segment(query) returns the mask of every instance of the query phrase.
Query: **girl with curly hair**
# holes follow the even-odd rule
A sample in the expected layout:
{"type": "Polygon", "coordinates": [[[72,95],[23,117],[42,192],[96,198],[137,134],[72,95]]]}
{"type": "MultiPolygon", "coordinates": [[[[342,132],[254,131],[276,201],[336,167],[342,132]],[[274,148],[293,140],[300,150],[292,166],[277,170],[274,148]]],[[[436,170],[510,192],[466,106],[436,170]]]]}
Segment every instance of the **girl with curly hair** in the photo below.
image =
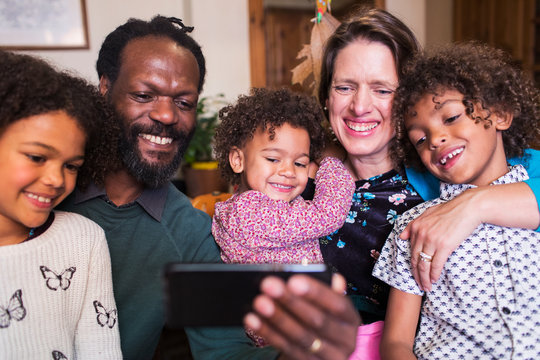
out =
{"type": "MultiPolygon", "coordinates": [[[[470,188],[520,182],[528,179],[529,175],[523,165],[512,165],[507,159],[521,156],[539,135],[540,93],[520,71],[510,64],[509,55],[477,42],[446,46],[433,53],[418,55],[405,71],[394,99],[393,114],[398,142],[393,155],[407,164],[424,167],[441,181],[439,198],[424,203],[406,212],[397,220],[393,231],[382,250],[372,274],[391,286],[381,350],[384,359],[394,359],[499,358],[540,358],[540,340],[537,329],[540,316],[539,290],[536,277],[539,271],[539,233],[531,230],[482,223],[450,256],[438,281],[426,292],[416,284],[411,271],[412,248],[409,241],[400,239],[399,235],[409,223],[430,207],[449,201],[470,188]]],[[[428,263],[433,260],[430,254],[420,251],[418,260],[428,263]]],[[[527,160],[536,163],[540,160],[531,154],[527,160]]]]}
{"type": "Polygon", "coordinates": [[[56,71],[44,61],[29,56],[0,51],[0,197],[0,345],[3,357],[31,359],[48,358],[121,359],[119,334],[116,322],[116,307],[113,295],[109,252],[103,230],[95,223],[77,214],[52,210],[73,191],[77,181],[81,187],[92,181],[102,181],[110,156],[114,151],[114,141],[117,130],[110,111],[95,88],[81,79],[56,71]]]}
{"type": "Polygon", "coordinates": [[[300,195],[306,187],[310,162],[318,158],[323,145],[322,110],[313,98],[286,90],[253,89],[250,96],[240,96],[236,104],[225,107],[220,111],[221,123],[216,131],[215,150],[219,165],[224,175],[237,189],[231,198],[216,205],[212,228],[213,235],[221,249],[222,259],[228,263],[323,263],[317,238],[329,234],[341,227],[346,219],[354,186],[351,176],[338,159],[327,157],[322,160],[316,178],[316,193],[313,201],[305,201],[300,195]]]}
{"type": "Polygon", "coordinates": [[[221,248],[223,261],[231,263],[321,263],[322,259],[318,245],[317,239],[334,231],[344,223],[353,189],[352,177],[339,160],[329,157],[322,159],[316,180],[317,188],[314,201],[304,201],[300,196],[307,184],[309,163],[319,157],[323,144],[323,130],[320,124],[323,116],[319,106],[313,98],[286,90],[253,89],[250,96],[240,96],[236,104],[227,106],[220,111],[221,123],[216,131],[215,150],[219,165],[224,175],[237,189],[229,200],[217,204],[213,224],[213,234],[221,248]]]}

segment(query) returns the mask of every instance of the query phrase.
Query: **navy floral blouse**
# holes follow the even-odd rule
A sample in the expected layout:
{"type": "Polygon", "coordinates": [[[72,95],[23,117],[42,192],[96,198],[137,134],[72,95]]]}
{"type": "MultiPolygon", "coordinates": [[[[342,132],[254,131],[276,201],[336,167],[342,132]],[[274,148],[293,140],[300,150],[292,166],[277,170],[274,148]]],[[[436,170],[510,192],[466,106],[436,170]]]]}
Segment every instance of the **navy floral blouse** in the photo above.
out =
{"type": "MultiPolygon", "coordinates": [[[[362,316],[364,323],[368,323],[384,319],[389,291],[389,286],[371,275],[375,263],[397,217],[407,210],[424,201],[409,183],[403,171],[392,170],[386,173],[364,180],[355,181],[356,188],[348,216],[342,228],[327,236],[319,239],[321,250],[325,263],[331,267],[333,271],[341,273],[347,279],[347,291],[362,316]]],[[[314,190],[314,183],[310,181],[304,194],[307,199],[314,190]]]]}

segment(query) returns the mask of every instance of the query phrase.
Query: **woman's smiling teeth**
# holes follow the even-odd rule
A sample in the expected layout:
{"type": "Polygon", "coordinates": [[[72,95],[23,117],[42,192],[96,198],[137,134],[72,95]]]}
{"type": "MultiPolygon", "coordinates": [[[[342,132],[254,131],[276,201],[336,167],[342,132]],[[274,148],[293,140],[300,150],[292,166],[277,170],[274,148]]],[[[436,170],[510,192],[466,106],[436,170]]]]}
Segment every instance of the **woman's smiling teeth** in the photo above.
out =
{"type": "Polygon", "coordinates": [[[440,163],[443,165],[445,165],[448,159],[450,159],[462,152],[464,149],[464,147],[460,147],[462,148],[457,149],[452,152],[448,154],[444,157],[440,159],[440,163]]]}
{"type": "Polygon", "coordinates": [[[347,121],[346,123],[349,128],[355,131],[357,131],[362,132],[371,130],[378,126],[378,123],[362,123],[347,121]]]}
{"type": "Polygon", "coordinates": [[[38,201],[44,203],[51,203],[51,198],[48,198],[29,193],[28,196],[30,198],[38,201]]]}
{"type": "Polygon", "coordinates": [[[147,134],[140,134],[139,136],[146,140],[159,145],[163,145],[172,143],[173,139],[169,137],[163,137],[147,134]]]}

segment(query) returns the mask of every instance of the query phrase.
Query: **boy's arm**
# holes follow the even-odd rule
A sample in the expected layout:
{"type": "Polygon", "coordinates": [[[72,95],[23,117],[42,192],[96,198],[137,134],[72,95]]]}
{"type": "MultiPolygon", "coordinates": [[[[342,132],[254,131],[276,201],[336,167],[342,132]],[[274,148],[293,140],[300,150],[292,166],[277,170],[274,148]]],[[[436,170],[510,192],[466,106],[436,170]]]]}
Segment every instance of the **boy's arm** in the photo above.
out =
{"type": "Polygon", "coordinates": [[[397,359],[401,360],[416,359],[413,350],[416,329],[419,318],[421,306],[421,296],[404,292],[391,287],[388,303],[383,334],[380,345],[380,353],[383,360],[397,359]]]}

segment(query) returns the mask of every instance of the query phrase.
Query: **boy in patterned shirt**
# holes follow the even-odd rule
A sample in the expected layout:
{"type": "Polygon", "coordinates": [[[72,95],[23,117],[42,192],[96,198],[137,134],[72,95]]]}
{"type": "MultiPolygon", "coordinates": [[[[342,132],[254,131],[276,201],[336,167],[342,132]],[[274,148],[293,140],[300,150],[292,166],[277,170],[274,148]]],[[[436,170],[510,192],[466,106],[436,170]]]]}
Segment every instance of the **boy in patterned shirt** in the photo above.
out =
{"type": "MultiPolygon", "coordinates": [[[[402,79],[394,101],[393,112],[398,142],[394,156],[410,165],[423,166],[442,181],[440,198],[419,205],[403,214],[398,220],[384,247],[372,274],[392,286],[381,345],[381,354],[384,359],[536,359],[540,358],[540,339],[538,331],[540,320],[538,246],[540,234],[531,230],[482,224],[450,255],[439,280],[425,293],[416,283],[411,272],[410,257],[417,257],[426,264],[432,261],[432,255],[427,252],[411,253],[410,241],[399,238],[406,225],[432,206],[451,200],[467,189],[479,186],[512,183],[527,180],[529,176],[521,165],[509,167],[506,159],[520,154],[539,134],[539,93],[520,71],[510,65],[508,58],[503,52],[476,43],[450,45],[431,54],[421,54],[411,63],[402,79]]],[[[539,223],[538,216],[533,214],[530,219],[524,219],[524,227],[532,227],[526,221],[539,223]]],[[[534,151],[528,161],[539,161],[538,154],[534,151]]]]}

